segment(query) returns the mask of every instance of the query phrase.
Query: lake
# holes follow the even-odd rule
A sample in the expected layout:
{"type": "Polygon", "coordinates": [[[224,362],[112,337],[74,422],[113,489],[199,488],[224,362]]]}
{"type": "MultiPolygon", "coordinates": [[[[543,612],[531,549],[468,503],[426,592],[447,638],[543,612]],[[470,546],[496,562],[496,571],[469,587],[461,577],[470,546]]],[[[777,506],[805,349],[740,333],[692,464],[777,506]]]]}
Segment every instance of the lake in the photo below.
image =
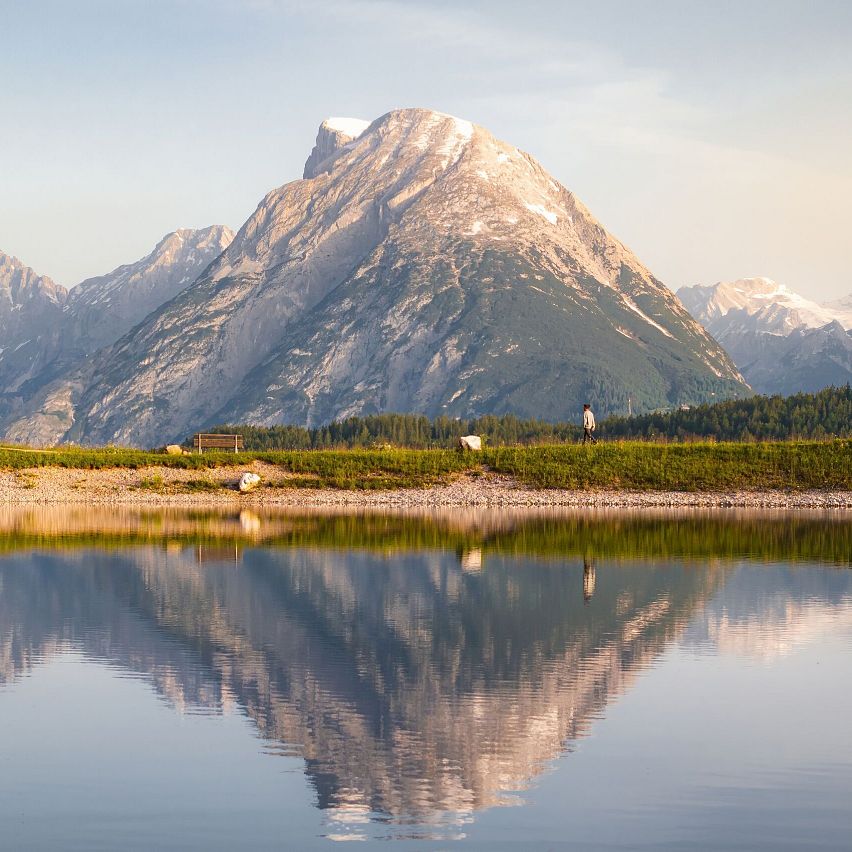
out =
{"type": "Polygon", "coordinates": [[[0,848],[14,850],[327,849],[337,842],[402,843],[404,849],[744,849],[849,849],[852,844],[852,517],[847,513],[448,510],[423,513],[224,512],[36,507],[0,510],[0,848]]]}

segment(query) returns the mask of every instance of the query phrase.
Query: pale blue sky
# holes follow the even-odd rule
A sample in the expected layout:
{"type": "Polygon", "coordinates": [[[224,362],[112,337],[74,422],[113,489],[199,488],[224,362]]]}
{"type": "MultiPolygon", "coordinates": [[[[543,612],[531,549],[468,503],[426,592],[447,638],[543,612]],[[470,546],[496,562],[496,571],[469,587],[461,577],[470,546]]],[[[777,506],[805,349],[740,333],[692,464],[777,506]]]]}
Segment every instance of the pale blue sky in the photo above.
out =
{"type": "Polygon", "coordinates": [[[754,275],[772,276],[815,299],[835,298],[852,292],[847,236],[852,215],[852,2],[768,0],[650,2],[441,2],[253,0],[79,0],[64,2],[0,0],[0,248],[67,286],[143,255],[170,229],[218,223],[239,227],[266,191],[299,176],[320,120],[329,114],[373,118],[397,106],[426,106],[469,118],[535,155],[669,286],[754,275]]]}

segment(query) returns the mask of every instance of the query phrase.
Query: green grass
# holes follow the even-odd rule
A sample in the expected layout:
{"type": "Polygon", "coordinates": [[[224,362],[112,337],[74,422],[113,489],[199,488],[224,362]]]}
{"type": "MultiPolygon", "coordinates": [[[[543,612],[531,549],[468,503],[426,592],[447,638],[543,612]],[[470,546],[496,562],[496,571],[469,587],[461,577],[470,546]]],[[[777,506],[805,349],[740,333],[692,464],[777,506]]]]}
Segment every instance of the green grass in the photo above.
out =
{"type": "Polygon", "coordinates": [[[160,475],[155,475],[151,477],[145,477],[140,480],[138,487],[139,489],[153,491],[158,493],[163,491],[165,487],[164,478],[160,475]]]}
{"type": "MultiPolygon", "coordinates": [[[[34,450],[23,448],[0,448],[0,469],[21,471],[52,466],[83,469],[163,467],[202,471],[223,466],[245,466],[256,459],[277,466],[289,475],[288,487],[375,490],[424,487],[449,481],[460,473],[481,474],[485,469],[514,476],[527,486],[541,488],[699,491],[827,488],[845,490],[852,488],[852,439],[823,442],[794,442],[659,444],[636,442],[602,443],[595,446],[561,445],[487,448],[481,453],[463,453],[453,450],[420,450],[406,449],[243,452],[179,456],[121,448],[34,450]]],[[[183,485],[190,490],[215,490],[218,485],[199,478],[183,485]]],[[[160,490],[164,487],[161,476],[144,479],[139,487],[160,490]]]]}
{"type": "MultiPolygon", "coordinates": [[[[293,475],[288,485],[293,487],[318,488],[360,489],[369,490],[427,486],[446,481],[454,475],[466,471],[480,468],[482,459],[451,450],[414,450],[402,449],[380,450],[274,451],[234,453],[226,452],[207,452],[202,455],[178,456],[121,448],[64,448],[48,451],[33,450],[25,448],[0,448],[0,469],[21,470],[55,466],[80,469],[128,468],[137,469],[152,466],[201,471],[224,466],[244,466],[256,460],[279,466],[285,472],[293,475]]],[[[157,484],[146,479],[142,487],[154,488],[157,484]]]]}
{"type": "Polygon", "coordinates": [[[715,443],[676,444],[663,445],[637,442],[611,443],[583,447],[574,445],[498,448],[488,453],[490,463],[495,470],[513,475],[529,485],[537,488],[699,491],[716,491],[734,489],[794,489],[827,488],[846,490],[852,487],[852,440],[838,440],[829,442],[715,443]]]}

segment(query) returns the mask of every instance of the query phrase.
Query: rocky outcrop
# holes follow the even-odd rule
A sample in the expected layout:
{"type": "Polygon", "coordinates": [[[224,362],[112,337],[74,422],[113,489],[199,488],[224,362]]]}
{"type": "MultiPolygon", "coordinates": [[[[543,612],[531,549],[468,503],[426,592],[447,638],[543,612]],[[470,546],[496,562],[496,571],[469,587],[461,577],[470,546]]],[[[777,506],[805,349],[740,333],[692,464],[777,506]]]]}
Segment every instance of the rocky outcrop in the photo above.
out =
{"type": "Polygon", "coordinates": [[[240,493],[247,493],[252,491],[261,485],[261,477],[257,474],[250,472],[246,472],[242,474],[238,483],[238,489],[240,493]]]}
{"type": "Polygon", "coordinates": [[[322,122],[319,128],[315,144],[305,164],[303,172],[303,179],[309,179],[314,178],[330,167],[329,160],[360,135],[370,123],[359,119],[341,118],[329,118],[322,122]]]}

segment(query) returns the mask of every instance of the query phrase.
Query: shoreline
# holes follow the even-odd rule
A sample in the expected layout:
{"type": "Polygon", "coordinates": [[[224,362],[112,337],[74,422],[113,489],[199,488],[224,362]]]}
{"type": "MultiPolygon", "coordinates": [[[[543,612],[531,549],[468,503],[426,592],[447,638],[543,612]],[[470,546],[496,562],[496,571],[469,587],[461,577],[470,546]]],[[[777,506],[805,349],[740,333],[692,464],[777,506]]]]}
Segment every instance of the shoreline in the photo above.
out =
{"type": "Polygon", "coordinates": [[[236,466],[224,466],[201,471],[162,467],[85,469],[45,467],[0,472],[0,504],[19,506],[35,505],[70,505],[176,507],[222,507],[259,506],[280,507],[399,508],[478,507],[512,508],[535,507],[600,508],[678,508],[852,509],[852,491],[812,489],[806,490],[665,491],[530,489],[508,475],[460,475],[451,482],[427,487],[392,490],[343,490],[324,488],[287,487],[287,476],[277,467],[258,462],[236,466]],[[265,486],[247,494],[240,494],[235,487],[240,475],[248,470],[260,474],[265,486]]]}

